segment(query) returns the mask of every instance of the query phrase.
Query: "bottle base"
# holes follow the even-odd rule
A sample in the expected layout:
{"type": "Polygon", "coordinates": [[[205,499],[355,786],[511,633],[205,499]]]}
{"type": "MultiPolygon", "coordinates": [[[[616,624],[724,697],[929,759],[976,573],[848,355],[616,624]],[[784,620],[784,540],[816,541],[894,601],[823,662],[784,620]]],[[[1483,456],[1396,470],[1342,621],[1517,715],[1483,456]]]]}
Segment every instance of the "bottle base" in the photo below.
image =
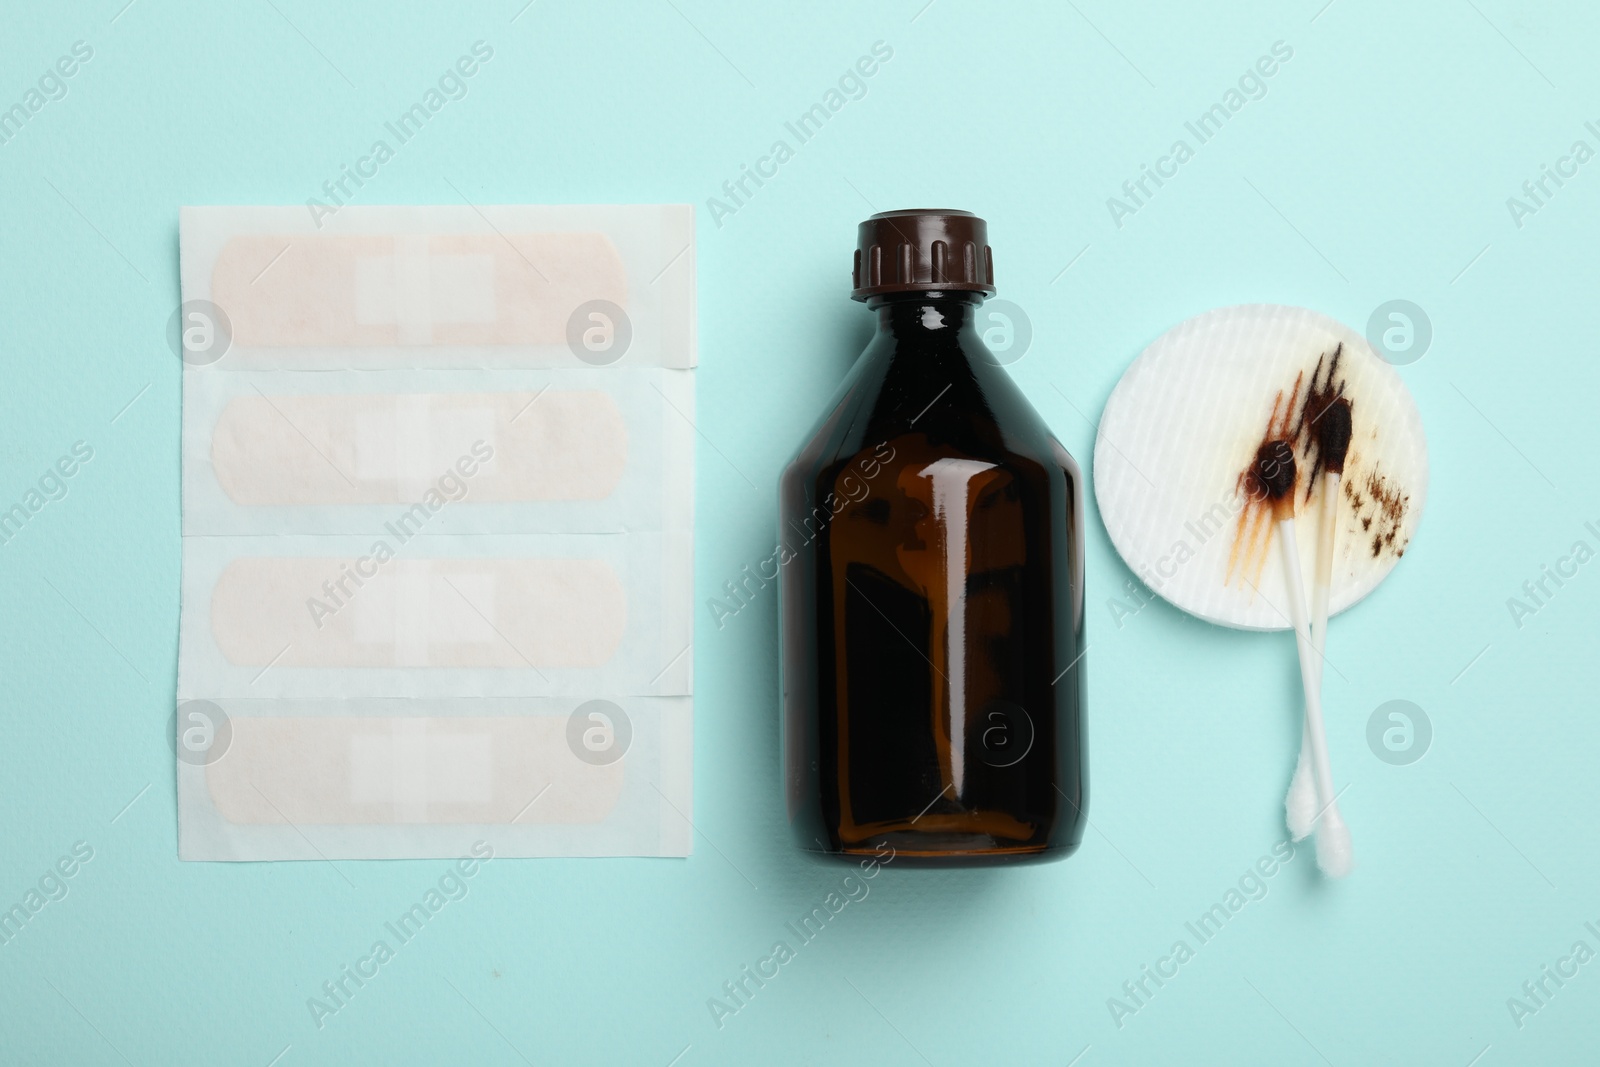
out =
{"type": "Polygon", "coordinates": [[[959,868],[1004,867],[1050,863],[1065,859],[1077,850],[1078,844],[1060,845],[1015,846],[981,835],[957,835],[963,840],[944,843],[925,840],[926,835],[912,835],[916,840],[896,840],[907,835],[889,834],[875,840],[872,844],[829,851],[801,848],[797,850],[815,861],[826,864],[857,864],[864,860],[874,860],[897,867],[934,868],[959,868]],[[892,860],[887,858],[882,846],[888,846],[892,860]]]}

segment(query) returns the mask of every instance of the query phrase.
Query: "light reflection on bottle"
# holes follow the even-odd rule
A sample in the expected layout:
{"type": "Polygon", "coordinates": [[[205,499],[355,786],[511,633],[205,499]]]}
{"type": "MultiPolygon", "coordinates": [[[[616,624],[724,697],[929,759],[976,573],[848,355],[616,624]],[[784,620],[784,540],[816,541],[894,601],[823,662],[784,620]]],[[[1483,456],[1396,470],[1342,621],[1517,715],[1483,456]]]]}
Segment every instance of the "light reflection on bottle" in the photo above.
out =
{"type": "MultiPolygon", "coordinates": [[[[934,627],[935,666],[942,658],[948,668],[945,675],[949,781],[958,799],[963,789],[966,721],[966,591],[969,566],[968,523],[976,476],[996,468],[996,464],[968,459],[946,457],[933,462],[918,472],[932,481],[932,517],[941,528],[944,584],[942,603],[933,597],[934,627]],[[943,630],[943,649],[938,648],[939,631],[943,630]]],[[[935,682],[934,691],[938,693],[941,687],[935,682]]]]}

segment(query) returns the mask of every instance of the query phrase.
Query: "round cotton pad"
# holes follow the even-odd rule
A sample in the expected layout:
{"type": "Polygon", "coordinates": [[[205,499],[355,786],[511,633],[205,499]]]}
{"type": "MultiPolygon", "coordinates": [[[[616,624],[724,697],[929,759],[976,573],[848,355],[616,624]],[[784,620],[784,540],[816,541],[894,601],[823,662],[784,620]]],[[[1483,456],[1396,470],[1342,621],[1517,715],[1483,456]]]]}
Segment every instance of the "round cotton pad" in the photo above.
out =
{"type": "Polygon", "coordinates": [[[1220,625],[1262,630],[1291,628],[1279,539],[1264,492],[1249,471],[1260,447],[1269,440],[1289,439],[1296,456],[1295,506],[1305,587],[1312,588],[1322,508],[1338,509],[1329,611],[1340,612],[1369,594],[1407,551],[1425,503],[1428,472],[1426,442],[1416,404],[1398,374],[1355,331],[1317,312],[1285,306],[1249,305],[1212,310],[1182,323],[1152,343],[1128,368],[1105,405],[1094,451],[1094,486],[1101,517],[1118,552],[1144,583],[1180,609],[1220,625]],[[1337,499],[1330,502],[1315,430],[1317,417],[1336,396],[1349,400],[1352,431],[1337,499]]]}

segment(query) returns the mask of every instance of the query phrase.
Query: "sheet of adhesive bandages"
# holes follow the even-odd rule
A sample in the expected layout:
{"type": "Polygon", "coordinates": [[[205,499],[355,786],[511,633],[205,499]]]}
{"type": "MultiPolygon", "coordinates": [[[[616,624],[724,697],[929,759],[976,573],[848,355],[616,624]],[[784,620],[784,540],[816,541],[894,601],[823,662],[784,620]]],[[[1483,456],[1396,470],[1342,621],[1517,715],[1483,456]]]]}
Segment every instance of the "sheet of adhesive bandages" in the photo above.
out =
{"type": "Polygon", "coordinates": [[[175,720],[181,858],[203,860],[456,857],[486,839],[500,856],[687,856],[691,846],[695,257],[692,209],[686,206],[541,207],[347,207],[315,219],[303,208],[186,208],[180,216],[182,304],[170,328],[184,358],[182,418],[183,547],[179,676],[175,720]]]}

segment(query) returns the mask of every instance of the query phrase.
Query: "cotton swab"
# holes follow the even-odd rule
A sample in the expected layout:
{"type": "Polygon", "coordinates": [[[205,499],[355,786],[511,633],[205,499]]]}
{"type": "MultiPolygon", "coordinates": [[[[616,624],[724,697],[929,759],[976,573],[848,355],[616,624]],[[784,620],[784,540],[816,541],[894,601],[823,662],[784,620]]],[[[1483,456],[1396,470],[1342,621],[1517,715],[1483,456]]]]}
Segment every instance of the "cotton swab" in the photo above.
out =
{"type": "Polygon", "coordinates": [[[1294,487],[1297,479],[1293,448],[1288,441],[1280,439],[1263,443],[1256,457],[1255,474],[1271,503],[1278,530],[1305,700],[1305,733],[1311,749],[1311,761],[1319,813],[1316,818],[1318,866],[1330,877],[1339,878],[1349,873],[1353,859],[1350,835],[1338,809],[1323,733],[1320,699],[1320,677],[1310,637],[1307,607],[1294,524],[1294,487]]]}
{"type": "MultiPolygon", "coordinates": [[[[1318,445],[1318,459],[1325,472],[1322,477],[1323,502],[1320,511],[1317,561],[1311,603],[1311,634],[1318,678],[1316,687],[1321,691],[1337,522],[1337,509],[1344,465],[1352,435],[1352,415],[1349,401],[1341,397],[1335,400],[1313,419],[1313,432],[1318,445]]],[[[1288,826],[1295,841],[1301,840],[1311,832],[1317,811],[1316,792],[1312,779],[1309,736],[1303,731],[1301,751],[1285,803],[1288,826]]]]}

